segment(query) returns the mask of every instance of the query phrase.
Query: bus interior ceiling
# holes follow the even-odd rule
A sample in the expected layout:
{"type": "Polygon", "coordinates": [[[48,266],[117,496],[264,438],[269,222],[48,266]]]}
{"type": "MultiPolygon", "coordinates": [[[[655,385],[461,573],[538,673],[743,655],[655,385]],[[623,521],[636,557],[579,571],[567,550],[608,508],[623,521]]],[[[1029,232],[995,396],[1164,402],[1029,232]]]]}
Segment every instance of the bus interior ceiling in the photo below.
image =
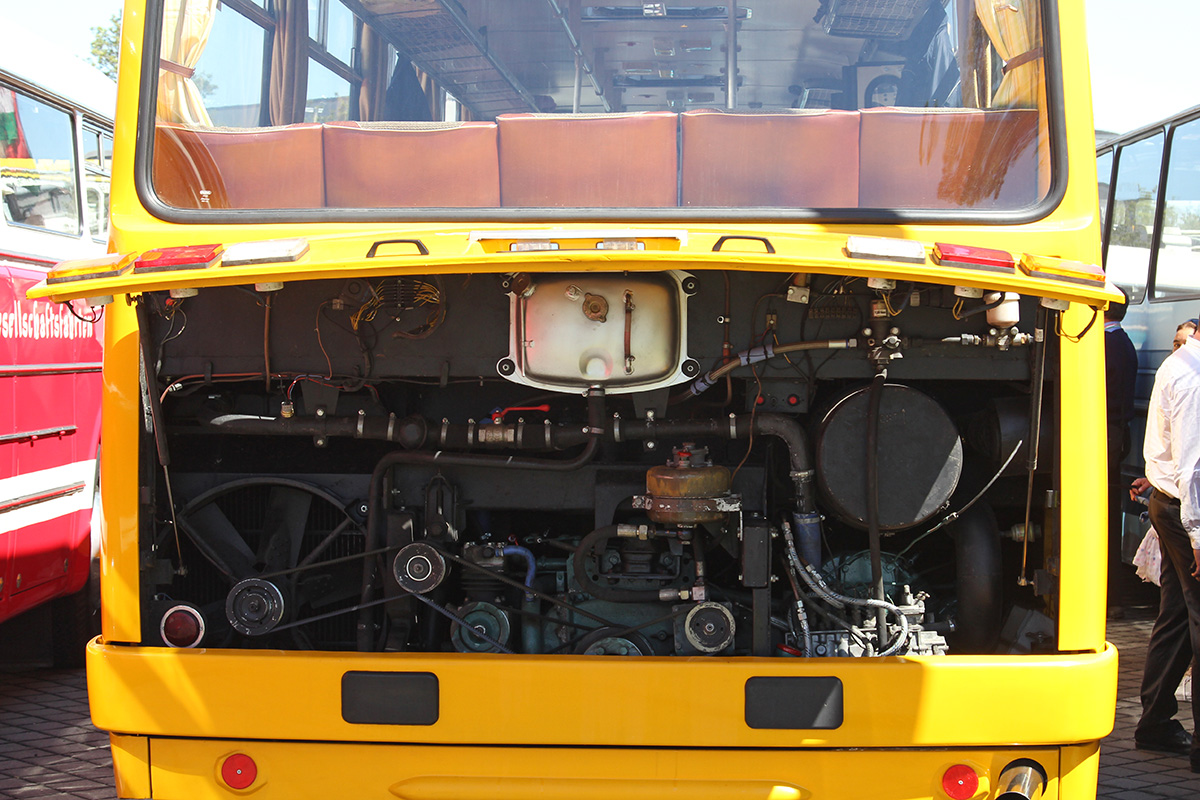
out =
{"type": "MultiPolygon", "coordinates": [[[[370,4],[377,29],[419,66],[437,77],[465,104],[486,117],[526,111],[599,113],[680,109],[687,103],[703,102],[724,106],[730,64],[736,62],[742,108],[788,108],[797,105],[796,87],[841,88],[842,65],[854,63],[865,45],[873,48],[878,41],[827,36],[822,33],[818,0],[766,0],[737,6],[738,26],[730,33],[729,6],[662,4],[662,17],[656,18],[640,4],[594,5],[552,1],[497,4],[470,0],[462,4],[387,2],[370,4]],[[581,85],[580,102],[576,107],[577,58],[581,85]],[[728,44],[737,42],[736,59],[731,62],[728,44]],[[742,26],[753,15],[755,24],[742,26]]],[[[884,15],[915,23],[930,5],[925,1],[891,4],[884,15]]]]}

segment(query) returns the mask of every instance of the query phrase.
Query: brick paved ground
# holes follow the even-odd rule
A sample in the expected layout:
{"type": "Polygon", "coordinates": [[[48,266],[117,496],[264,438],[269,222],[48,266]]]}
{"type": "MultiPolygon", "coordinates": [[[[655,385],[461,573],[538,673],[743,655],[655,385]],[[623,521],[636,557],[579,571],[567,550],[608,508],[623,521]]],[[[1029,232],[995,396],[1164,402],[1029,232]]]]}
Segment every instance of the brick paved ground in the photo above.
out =
{"type": "Polygon", "coordinates": [[[44,637],[36,635],[49,624],[48,613],[37,610],[0,627],[0,797],[16,800],[109,800],[116,797],[107,735],[92,726],[89,715],[84,670],[50,670],[48,646],[44,637]]]}
{"type": "MultiPolygon", "coordinates": [[[[1200,798],[1200,776],[1191,772],[1186,757],[1136,750],[1133,741],[1134,729],[1141,712],[1139,692],[1145,648],[1153,622],[1155,609],[1148,607],[1126,608],[1124,619],[1108,621],[1108,638],[1118,649],[1120,656],[1117,706],[1113,733],[1102,742],[1098,798],[1120,798],[1124,800],[1147,800],[1151,798],[1200,798]]],[[[1181,712],[1177,717],[1187,729],[1191,729],[1190,710],[1186,703],[1181,703],[1181,712]]]]}
{"type": "MultiPolygon", "coordinates": [[[[16,622],[36,630],[38,626],[21,619],[0,627],[0,798],[51,800],[108,800],[115,797],[107,737],[92,727],[88,717],[85,676],[82,670],[50,670],[43,665],[45,654],[24,645],[22,631],[13,629],[16,622]]],[[[1153,621],[1153,608],[1143,603],[1154,596],[1135,586],[1114,593],[1124,616],[1109,621],[1108,637],[1121,651],[1118,699],[1114,732],[1102,742],[1099,797],[1126,800],[1200,797],[1200,776],[1190,772],[1186,758],[1134,750],[1133,729],[1140,711],[1138,692],[1145,644],[1153,621]]],[[[1180,717],[1190,728],[1190,720],[1180,717]]]]}

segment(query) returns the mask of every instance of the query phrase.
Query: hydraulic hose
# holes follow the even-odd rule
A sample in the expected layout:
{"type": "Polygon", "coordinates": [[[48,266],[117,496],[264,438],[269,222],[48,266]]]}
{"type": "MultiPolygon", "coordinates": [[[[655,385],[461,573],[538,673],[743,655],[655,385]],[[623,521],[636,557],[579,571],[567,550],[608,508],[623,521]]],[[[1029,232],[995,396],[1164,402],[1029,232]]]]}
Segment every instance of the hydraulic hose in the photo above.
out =
{"type": "Polygon", "coordinates": [[[811,633],[800,587],[791,565],[790,558],[785,573],[796,599],[794,610],[801,634],[802,650],[803,657],[812,657],[812,648],[811,633]]]}
{"type": "Polygon", "coordinates": [[[833,349],[847,349],[857,347],[857,339],[839,339],[796,342],[779,345],[768,343],[739,352],[733,359],[712,370],[692,383],[683,397],[697,396],[705,391],[727,374],[739,367],[752,365],[788,353],[810,350],[833,349]]]}
{"type": "MultiPolygon", "coordinates": [[[[522,558],[526,564],[526,572],[525,585],[531,588],[536,574],[536,561],[532,552],[524,547],[513,545],[506,545],[499,549],[502,556],[517,556],[522,558]]],[[[532,595],[527,593],[527,599],[532,598],[532,595]]]]}
{"type": "MultiPolygon", "coordinates": [[[[899,608],[890,602],[873,599],[862,599],[845,596],[833,591],[814,568],[801,562],[797,554],[790,526],[787,522],[782,523],[788,562],[813,593],[838,608],[855,606],[890,612],[896,617],[901,628],[900,633],[890,645],[878,653],[879,657],[894,655],[907,643],[909,636],[909,626],[907,618],[899,608]]],[[[884,639],[879,640],[881,648],[884,639]]]]}

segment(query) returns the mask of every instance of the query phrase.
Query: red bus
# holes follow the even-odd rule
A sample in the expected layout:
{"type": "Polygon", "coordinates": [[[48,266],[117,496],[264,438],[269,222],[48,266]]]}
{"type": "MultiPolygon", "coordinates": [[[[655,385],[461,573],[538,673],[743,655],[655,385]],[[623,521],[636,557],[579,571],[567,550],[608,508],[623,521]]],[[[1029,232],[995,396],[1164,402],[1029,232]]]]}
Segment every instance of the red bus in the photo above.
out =
{"type": "Polygon", "coordinates": [[[115,84],[103,74],[39,38],[6,23],[0,31],[0,397],[0,623],[54,600],[51,627],[57,664],[82,663],[83,647],[96,617],[90,578],[99,538],[91,529],[97,482],[101,376],[101,319],[84,301],[61,305],[27,298],[26,293],[59,260],[103,253],[108,236],[108,199],[115,84]]]}

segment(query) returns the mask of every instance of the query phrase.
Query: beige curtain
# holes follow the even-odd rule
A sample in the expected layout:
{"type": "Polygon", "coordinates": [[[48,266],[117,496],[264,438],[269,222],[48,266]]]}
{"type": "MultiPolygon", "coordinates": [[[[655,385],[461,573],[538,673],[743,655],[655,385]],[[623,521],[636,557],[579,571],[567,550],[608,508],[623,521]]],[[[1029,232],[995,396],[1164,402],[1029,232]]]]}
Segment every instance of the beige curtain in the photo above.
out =
{"type": "Polygon", "coordinates": [[[363,79],[359,96],[359,121],[376,121],[380,119],[384,108],[389,74],[388,56],[389,52],[388,44],[369,26],[365,26],[356,17],[356,27],[361,29],[361,42],[363,79]]]}
{"type": "Polygon", "coordinates": [[[204,105],[202,97],[192,78],[195,68],[207,44],[217,10],[218,0],[167,0],[164,10],[157,106],[157,118],[162,121],[198,126],[211,127],[212,123],[204,105]]]}
{"type": "Polygon", "coordinates": [[[433,121],[439,121],[444,119],[445,111],[445,100],[439,83],[429,74],[414,65],[419,82],[427,100],[429,109],[429,119],[433,121]]]}
{"type": "Polygon", "coordinates": [[[1045,92],[1043,76],[1042,30],[1038,0],[975,0],[976,12],[995,50],[1005,64],[1005,72],[991,104],[995,108],[1045,108],[1045,92]]]}
{"type": "Polygon", "coordinates": [[[304,121],[306,103],[309,43],[308,26],[308,0],[274,0],[275,28],[271,64],[270,95],[270,118],[273,125],[285,125],[304,121]]]}
{"type": "Polygon", "coordinates": [[[1037,151],[1037,181],[1039,197],[1045,197],[1049,190],[1051,174],[1046,86],[1044,78],[1043,42],[1039,0],[975,0],[977,14],[996,52],[1004,63],[1004,74],[990,104],[991,108],[1038,108],[1037,151]]]}

